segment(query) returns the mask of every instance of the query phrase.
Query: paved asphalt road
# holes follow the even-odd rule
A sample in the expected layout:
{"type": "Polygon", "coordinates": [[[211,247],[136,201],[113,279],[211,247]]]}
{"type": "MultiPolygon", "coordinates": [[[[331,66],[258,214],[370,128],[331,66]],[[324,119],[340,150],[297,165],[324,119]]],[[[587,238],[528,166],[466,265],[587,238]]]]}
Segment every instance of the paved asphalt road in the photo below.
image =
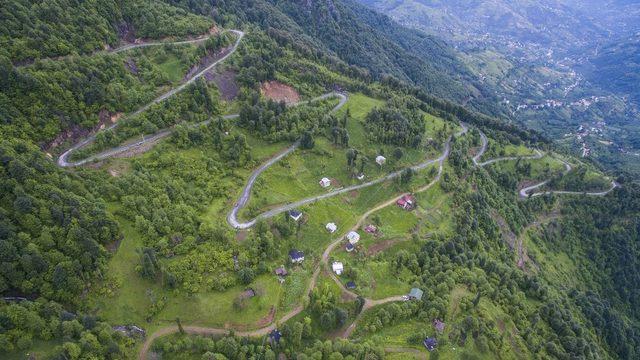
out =
{"type": "MultiPolygon", "coordinates": [[[[95,141],[95,134],[86,138],[70,148],[61,155],[58,159],[58,165],[62,167],[71,167],[83,165],[90,162],[107,158],[134,148],[148,142],[157,140],[170,134],[172,129],[166,129],[134,143],[113,148],[79,161],[73,162],[68,161],[68,157],[75,151],[95,141]]],[[[239,30],[227,30],[237,35],[236,40],[231,49],[228,53],[199,72],[180,85],[163,94],[158,97],[129,115],[130,116],[135,116],[145,111],[151,106],[161,102],[182,91],[206,73],[225,60],[235,52],[245,34],[239,30]]],[[[179,44],[197,42],[207,39],[206,38],[172,43],[149,43],[132,45],[128,47],[122,48],[115,52],[123,51],[138,47],[171,44],[179,44]]],[[[102,131],[116,128],[119,123],[114,123],[102,131]]],[[[237,115],[228,115],[227,118],[237,117],[237,115]]]]}
{"type": "MultiPolygon", "coordinates": [[[[608,190],[597,192],[589,192],[567,191],[555,190],[532,193],[531,192],[542,187],[547,184],[551,180],[546,180],[523,188],[518,192],[521,199],[543,195],[552,194],[577,195],[604,196],[620,186],[617,182],[612,181],[611,186],[608,190]]],[[[480,151],[472,159],[475,165],[481,167],[501,161],[524,159],[541,159],[544,154],[537,149],[535,149],[536,154],[531,156],[509,157],[500,157],[481,162],[480,159],[486,151],[488,146],[488,139],[484,133],[480,131],[480,133],[482,144],[480,151]]],[[[572,170],[572,165],[562,159],[558,159],[565,165],[565,170],[564,174],[566,174],[572,170]]]]}
{"type": "MultiPolygon", "coordinates": [[[[404,170],[400,170],[390,173],[383,177],[367,182],[342,188],[323,194],[311,197],[280,206],[262,213],[253,219],[246,222],[240,222],[237,218],[238,211],[245,206],[249,198],[252,187],[258,175],[282,158],[297,148],[297,143],[293,146],[261,166],[253,173],[244,189],[240,198],[227,217],[228,224],[237,229],[246,229],[252,227],[259,220],[269,218],[286,211],[292,210],[301,206],[341,194],[368,187],[399,177],[404,170]]],[[[431,159],[411,167],[415,171],[421,170],[435,163],[441,163],[449,156],[451,137],[445,144],[445,148],[441,156],[435,159],[431,159]]],[[[466,133],[467,129],[463,124],[463,129],[458,135],[466,133]]]]}

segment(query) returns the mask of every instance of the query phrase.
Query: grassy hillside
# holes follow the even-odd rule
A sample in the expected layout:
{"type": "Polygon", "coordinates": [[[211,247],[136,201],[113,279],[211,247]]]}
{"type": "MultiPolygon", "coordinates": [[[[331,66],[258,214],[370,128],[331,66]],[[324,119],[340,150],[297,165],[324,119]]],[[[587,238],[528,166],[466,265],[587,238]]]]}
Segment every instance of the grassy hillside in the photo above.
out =
{"type": "MultiPolygon", "coordinates": [[[[32,354],[51,359],[133,359],[143,355],[182,359],[251,358],[402,359],[414,356],[419,358],[632,359],[640,348],[638,302],[638,229],[640,189],[627,182],[604,197],[580,194],[604,184],[604,175],[594,165],[582,164],[566,174],[560,158],[579,164],[572,157],[550,151],[549,141],[537,133],[467,109],[434,96],[438,92],[465,97],[467,87],[442,83],[458,72],[456,63],[445,61],[447,50],[435,53],[433,64],[412,53],[438,45],[349,2],[257,2],[241,8],[246,2],[223,4],[213,13],[216,22],[244,30],[238,49],[208,74],[178,93],[169,92],[233,40],[216,37],[199,44],[177,44],[112,54],[86,52],[60,59],[42,59],[23,67],[4,62],[8,82],[2,82],[3,117],[0,168],[0,352],[12,360],[32,354]],[[76,125],[84,130],[58,143],[56,152],[63,152],[92,131],[97,134],[94,144],[72,154],[78,158],[163,131],[167,135],[85,166],[63,167],[37,145],[76,125]],[[547,152],[541,159],[505,159],[490,166],[475,166],[472,158],[481,149],[481,131],[489,137],[489,147],[482,160],[502,156],[529,156],[535,147],[547,152]],[[551,179],[545,190],[569,190],[577,193],[519,198],[518,187],[551,179]],[[276,100],[284,93],[305,102],[337,89],[346,94],[343,108],[336,97],[289,106],[276,100]],[[116,129],[101,128],[96,118],[102,109],[115,113],[126,112],[116,129]],[[297,221],[281,205],[320,194],[328,196],[298,206],[301,216],[297,221]],[[272,159],[277,160],[258,175],[244,209],[241,196],[255,171],[272,159]],[[406,301],[402,296],[414,287],[425,291],[421,299],[406,301]],[[380,57],[357,66],[347,63],[352,55],[380,57]],[[348,252],[345,236],[352,229],[362,236],[348,252]],[[422,344],[426,337],[437,337],[438,349],[428,353],[422,344]],[[303,263],[291,263],[290,250],[304,251],[303,263]],[[278,160],[276,156],[299,141],[300,146],[278,160]],[[317,182],[326,175],[333,184],[324,190],[317,182]],[[331,192],[357,183],[366,186],[339,193],[331,192]],[[412,194],[411,205],[402,208],[398,200],[412,194]],[[341,275],[331,272],[334,261],[344,265],[341,275]],[[168,94],[164,101],[145,106],[159,94],[168,94]],[[384,67],[406,83],[383,76],[384,67]],[[279,341],[267,335],[276,327],[282,336],[279,341]],[[237,229],[233,227],[233,209],[239,209],[237,229]],[[380,154],[388,159],[381,166],[373,160],[380,154]],[[435,319],[444,322],[444,330],[433,328],[435,319]],[[335,233],[327,231],[329,221],[338,225],[335,233]],[[386,31],[371,29],[379,21],[386,31]],[[262,215],[254,224],[242,221],[262,215]],[[144,337],[132,325],[146,330],[144,337]],[[288,275],[275,275],[283,267],[288,275]]],[[[209,3],[170,1],[180,11],[209,14],[209,3]]]]}

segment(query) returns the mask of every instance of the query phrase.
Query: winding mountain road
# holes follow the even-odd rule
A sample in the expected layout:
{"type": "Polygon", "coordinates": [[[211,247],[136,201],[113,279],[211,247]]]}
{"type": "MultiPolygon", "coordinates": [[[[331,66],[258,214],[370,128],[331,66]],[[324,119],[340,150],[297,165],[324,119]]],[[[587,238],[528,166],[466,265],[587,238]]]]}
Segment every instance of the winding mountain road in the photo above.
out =
{"type": "MultiPolygon", "coordinates": [[[[549,183],[550,179],[522,188],[518,193],[520,198],[523,199],[544,195],[553,194],[575,195],[604,196],[608,194],[616,188],[620,186],[616,181],[611,181],[611,188],[598,192],[585,192],[573,191],[553,190],[531,193],[533,191],[542,187],[549,183]]],[[[535,149],[536,155],[522,156],[500,157],[481,162],[480,159],[486,151],[488,146],[488,138],[481,130],[480,132],[482,143],[480,150],[472,159],[474,164],[479,167],[482,167],[502,161],[525,159],[541,159],[544,155],[541,151],[535,149]]],[[[557,159],[564,164],[565,168],[564,174],[569,173],[572,169],[572,165],[561,159],[557,159]]]]}
{"type": "Polygon", "coordinates": [[[531,159],[540,159],[545,155],[537,149],[533,150],[537,153],[535,155],[517,156],[500,157],[491,159],[483,162],[479,161],[488,148],[488,139],[486,135],[481,131],[479,131],[481,138],[482,143],[480,151],[472,158],[474,165],[482,167],[498,162],[503,161],[511,160],[515,160],[522,159],[520,160],[531,159]]]}
{"type": "MultiPolygon", "coordinates": [[[[251,174],[238,200],[227,217],[228,224],[237,229],[248,229],[260,219],[264,219],[301,206],[338,195],[382,183],[400,176],[403,170],[390,173],[383,177],[364,183],[347,187],[316,196],[304,199],[269,210],[246,222],[239,222],[236,215],[249,201],[252,189],[258,176],[274,164],[298,148],[299,141],[264,163],[251,174]]],[[[57,164],[62,167],[72,167],[111,157],[134,148],[160,139],[169,135],[174,129],[168,128],[132,144],[119,146],[81,160],[73,162],[67,159],[73,152],[95,141],[95,134],[84,139],[64,152],[58,159],[57,164]]],[[[239,30],[226,30],[238,36],[227,54],[215,61],[180,85],[159,96],[147,104],[128,115],[135,116],[145,111],[150,107],[167,99],[180,92],[213,68],[224,61],[236,51],[245,33],[239,30]]],[[[435,163],[439,164],[437,175],[431,182],[414,192],[426,191],[440,180],[443,170],[443,165],[450,153],[452,137],[466,134],[468,127],[461,123],[462,130],[451,137],[445,142],[443,152],[438,158],[425,161],[411,167],[414,171],[422,170],[435,163]]],[[[252,337],[264,336],[276,328],[277,324],[287,321],[304,310],[304,305],[300,304],[269,325],[258,329],[247,331],[234,331],[237,336],[252,337]]],[[[308,297],[315,286],[322,267],[327,268],[331,252],[344,241],[345,233],[329,244],[323,253],[321,259],[310,280],[304,296],[308,297]]],[[[405,300],[402,294],[378,300],[365,298],[363,308],[352,324],[346,328],[342,335],[345,339],[350,336],[365,312],[369,309],[387,303],[405,300]]],[[[542,153],[536,149],[536,155],[520,157],[509,157],[497,158],[481,162],[480,159],[487,150],[488,140],[485,134],[481,132],[482,144],[481,151],[472,158],[475,165],[481,167],[500,161],[522,159],[538,159],[542,157],[542,153]]],[[[159,329],[146,338],[140,349],[138,356],[142,360],[146,359],[153,341],[159,338],[179,331],[178,326],[173,325],[159,329]]],[[[601,192],[590,192],[550,191],[531,194],[528,193],[545,185],[548,181],[527,187],[520,191],[520,197],[536,196],[550,193],[563,194],[581,194],[604,196],[619,185],[614,181],[611,189],[601,192]]],[[[154,42],[127,45],[110,51],[116,53],[137,48],[170,44],[176,45],[201,42],[208,38],[199,38],[195,39],[170,43],[154,42]]],[[[234,329],[191,326],[183,326],[184,331],[191,334],[214,335],[224,335],[234,329]]],[[[401,194],[380,204],[364,213],[349,231],[358,229],[371,214],[393,204],[405,194],[401,194]]],[[[347,100],[347,96],[336,92],[332,92],[299,104],[307,103],[338,96],[341,101],[330,111],[334,112],[343,107],[347,100]]],[[[329,271],[333,280],[340,286],[341,291],[351,298],[357,298],[357,294],[345,288],[342,283],[333,272],[329,271]]],[[[107,130],[117,128],[118,122],[104,129],[107,130]]],[[[228,119],[239,117],[235,114],[224,116],[228,119]]],[[[211,122],[207,121],[189,126],[197,126],[211,122]]],[[[567,173],[571,168],[569,164],[565,163],[567,173]]]]}
{"type": "MultiPolygon", "coordinates": [[[[283,212],[291,210],[320,200],[325,199],[385,182],[396,178],[400,176],[404,170],[399,170],[388,174],[380,178],[376,179],[360,184],[350,186],[335,190],[319,195],[310,197],[274,208],[264,212],[249,221],[244,222],[240,222],[237,217],[239,211],[245,206],[249,199],[251,191],[257,177],[272,165],[296,149],[299,144],[296,143],[272,159],[271,159],[254,171],[242,192],[241,196],[227,217],[228,224],[237,229],[246,229],[252,227],[258,220],[270,218],[283,212]]],[[[427,160],[411,167],[415,171],[421,170],[435,163],[441,163],[449,156],[450,150],[450,138],[445,144],[445,148],[441,156],[435,159],[427,160]]],[[[467,127],[463,125],[463,130],[459,133],[466,133],[467,127]]]]}
{"type": "MultiPolygon", "coordinates": [[[[284,323],[304,310],[304,305],[299,305],[269,325],[261,328],[249,331],[236,331],[232,329],[194,326],[182,326],[185,333],[204,335],[224,335],[232,331],[238,336],[249,337],[256,337],[265,336],[271,331],[275,329],[278,323],[284,323]]],[[[307,287],[304,297],[308,297],[315,286],[319,275],[323,267],[328,270],[328,264],[331,252],[339,245],[344,242],[347,233],[352,230],[358,229],[371,214],[395,203],[403,194],[387,200],[364,213],[352,228],[332,241],[325,249],[307,287]]],[[[391,302],[404,301],[403,294],[381,299],[372,299],[364,298],[365,302],[362,310],[353,323],[347,327],[341,336],[346,338],[350,336],[365,312],[370,308],[391,302]]],[[[415,169],[422,169],[429,165],[438,162],[439,166],[437,176],[428,184],[415,191],[418,192],[426,191],[440,180],[444,163],[450,153],[452,135],[445,144],[442,156],[414,166],[415,169]]],[[[159,329],[146,338],[140,349],[138,356],[139,360],[146,360],[149,351],[153,342],[160,337],[176,333],[180,329],[175,325],[159,329]]],[[[245,205],[253,182],[267,168],[295,149],[295,144],[278,155],[266,162],[252,174],[251,179],[244,189],[239,202],[246,193],[245,205]]],[[[345,294],[354,300],[358,295],[345,288],[332,272],[328,271],[331,276],[345,294]]],[[[469,130],[465,124],[461,124],[462,130],[453,136],[459,136],[464,134],[469,130]]],[[[325,98],[332,96],[331,94],[324,94],[325,98]]],[[[342,101],[346,101],[346,97],[341,97],[342,101]]]]}
{"type": "MultiPolygon", "coordinates": [[[[69,156],[75,151],[95,141],[96,134],[91,135],[73,146],[61,154],[56,163],[61,167],[73,167],[83,165],[87,163],[108,158],[150,142],[155,141],[170,134],[174,130],[170,129],[165,129],[147,138],[137,142],[113,148],[81,160],[73,162],[68,160],[69,156]]],[[[178,86],[159,96],[130,114],[128,116],[135,116],[145,111],[150,107],[165,100],[182,91],[206,73],[224,61],[236,51],[245,33],[239,30],[225,30],[235,34],[237,37],[229,52],[200,71],[178,86]]],[[[117,51],[124,51],[139,47],[172,44],[180,44],[197,42],[206,40],[206,38],[170,43],[151,43],[135,44],[117,51]]],[[[117,127],[119,123],[115,123],[100,131],[110,130],[117,127]]],[[[227,115],[226,118],[232,118],[237,117],[237,115],[227,115]]]]}
{"type": "MultiPolygon", "coordinates": [[[[253,171],[241,193],[240,197],[231,210],[227,217],[227,222],[233,227],[237,229],[246,229],[253,226],[259,218],[267,218],[299,206],[302,201],[265,212],[260,216],[248,222],[242,223],[237,220],[237,216],[239,211],[246,206],[250,198],[252,189],[258,176],[274,164],[298,148],[301,142],[297,141],[286,149],[270,159],[253,171]]],[[[335,112],[344,106],[348,98],[345,94],[335,92],[331,92],[307,101],[298,103],[298,105],[327,99],[331,97],[337,97],[341,100],[330,112],[335,112]]],[[[305,200],[312,203],[311,198],[305,200]]]]}

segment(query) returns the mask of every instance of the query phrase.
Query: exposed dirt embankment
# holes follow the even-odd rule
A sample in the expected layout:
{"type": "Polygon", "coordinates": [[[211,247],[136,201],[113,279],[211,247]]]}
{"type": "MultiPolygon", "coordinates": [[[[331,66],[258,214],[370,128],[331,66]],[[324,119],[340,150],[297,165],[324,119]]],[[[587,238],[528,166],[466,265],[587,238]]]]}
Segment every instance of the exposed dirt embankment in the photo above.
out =
{"type": "Polygon", "coordinates": [[[235,79],[236,73],[230,70],[226,70],[220,72],[210,71],[205,74],[206,81],[212,82],[216,85],[220,93],[222,100],[227,101],[232,100],[236,98],[239,92],[239,86],[235,79]]]}
{"type": "Polygon", "coordinates": [[[56,138],[42,147],[43,150],[47,152],[54,152],[58,146],[69,140],[73,143],[77,142],[78,140],[98,131],[118,121],[123,114],[121,113],[112,113],[106,110],[101,110],[98,115],[99,119],[98,124],[91,128],[85,128],[78,125],[74,125],[68,128],[56,136],[56,138]]]}
{"type": "Polygon", "coordinates": [[[234,50],[234,46],[227,46],[229,47],[222,48],[213,52],[209,53],[202,58],[200,60],[196,65],[192,66],[182,79],[184,82],[192,78],[203,70],[210,66],[210,65],[226,56],[234,50]]]}
{"type": "Polygon", "coordinates": [[[262,84],[261,89],[262,95],[270,99],[278,102],[283,101],[288,105],[294,104],[300,101],[300,96],[294,88],[290,86],[277,81],[269,81],[262,84]]]}

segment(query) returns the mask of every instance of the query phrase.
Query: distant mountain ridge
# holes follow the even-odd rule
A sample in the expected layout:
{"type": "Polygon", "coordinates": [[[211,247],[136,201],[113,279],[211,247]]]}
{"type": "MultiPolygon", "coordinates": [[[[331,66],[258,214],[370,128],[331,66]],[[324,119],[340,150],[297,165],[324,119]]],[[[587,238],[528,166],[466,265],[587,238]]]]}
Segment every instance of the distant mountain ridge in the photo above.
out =
{"type": "Polygon", "coordinates": [[[640,2],[635,0],[626,1],[526,0],[495,0],[473,1],[454,0],[445,2],[429,0],[359,0],[364,4],[390,16],[405,25],[417,28],[452,41],[461,42],[468,42],[475,39],[479,42],[494,39],[502,42],[517,41],[553,49],[559,58],[571,53],[589,51],[594,43],[605,43],[616,37],[633,32],[640,28],[640,2]]]}
{"type": "Polygon", "coordinates": [[[630,96],[632,100],[640,104],[640,32],[632,36],[623,38],[612,42],[604,46],[597,55],[590,59],[589,66],[585,71],[588,80],[598,84],[598,85],[611,91],[618,92],[630,96]]]}
{"type": "Polygon", "coordinates": [[[368,70],[372,77],[379,79],[389,75],[400,80],[419,86],[438,97],[461,103],[468,103],[480,110],[495,112],[496,108],[488,104],[495,104],[495,100],[461,61],[452,47],[438,38],[400,25],[389,17],[378,13],[355,1],[349,0],[321,0],[297,1],[267,0],[247,0],[219,3],[216,8],[193,8],[190,2],[176,0],[172,4],[206,13],[211,11],[219,22],[234,18],[285,34],[313,51],[337,57],[345,62],[368,70]]]}
{"type": "Polygon", "coordinates": [[[479,79],[486,90],[495,92],[502,106],[501,113],[526,126],[540,130],[554,137],[578,155],[591,156],[607,167],[634,172],[640,171],[640,162],[635,154],[639,153],[640,139],[640,127],[636,120],[639,112],[637,44],[633,39],[640,30],[640,0],[478,0],[470,1],[456,0],[446,1],[424,0],[358,0],[362,3],[393,18],[402,24],[442,37],[458,50],[460,58],[479,79]],[[578,134],[582,128],[591,129],[586,133],[578,134]]]}

